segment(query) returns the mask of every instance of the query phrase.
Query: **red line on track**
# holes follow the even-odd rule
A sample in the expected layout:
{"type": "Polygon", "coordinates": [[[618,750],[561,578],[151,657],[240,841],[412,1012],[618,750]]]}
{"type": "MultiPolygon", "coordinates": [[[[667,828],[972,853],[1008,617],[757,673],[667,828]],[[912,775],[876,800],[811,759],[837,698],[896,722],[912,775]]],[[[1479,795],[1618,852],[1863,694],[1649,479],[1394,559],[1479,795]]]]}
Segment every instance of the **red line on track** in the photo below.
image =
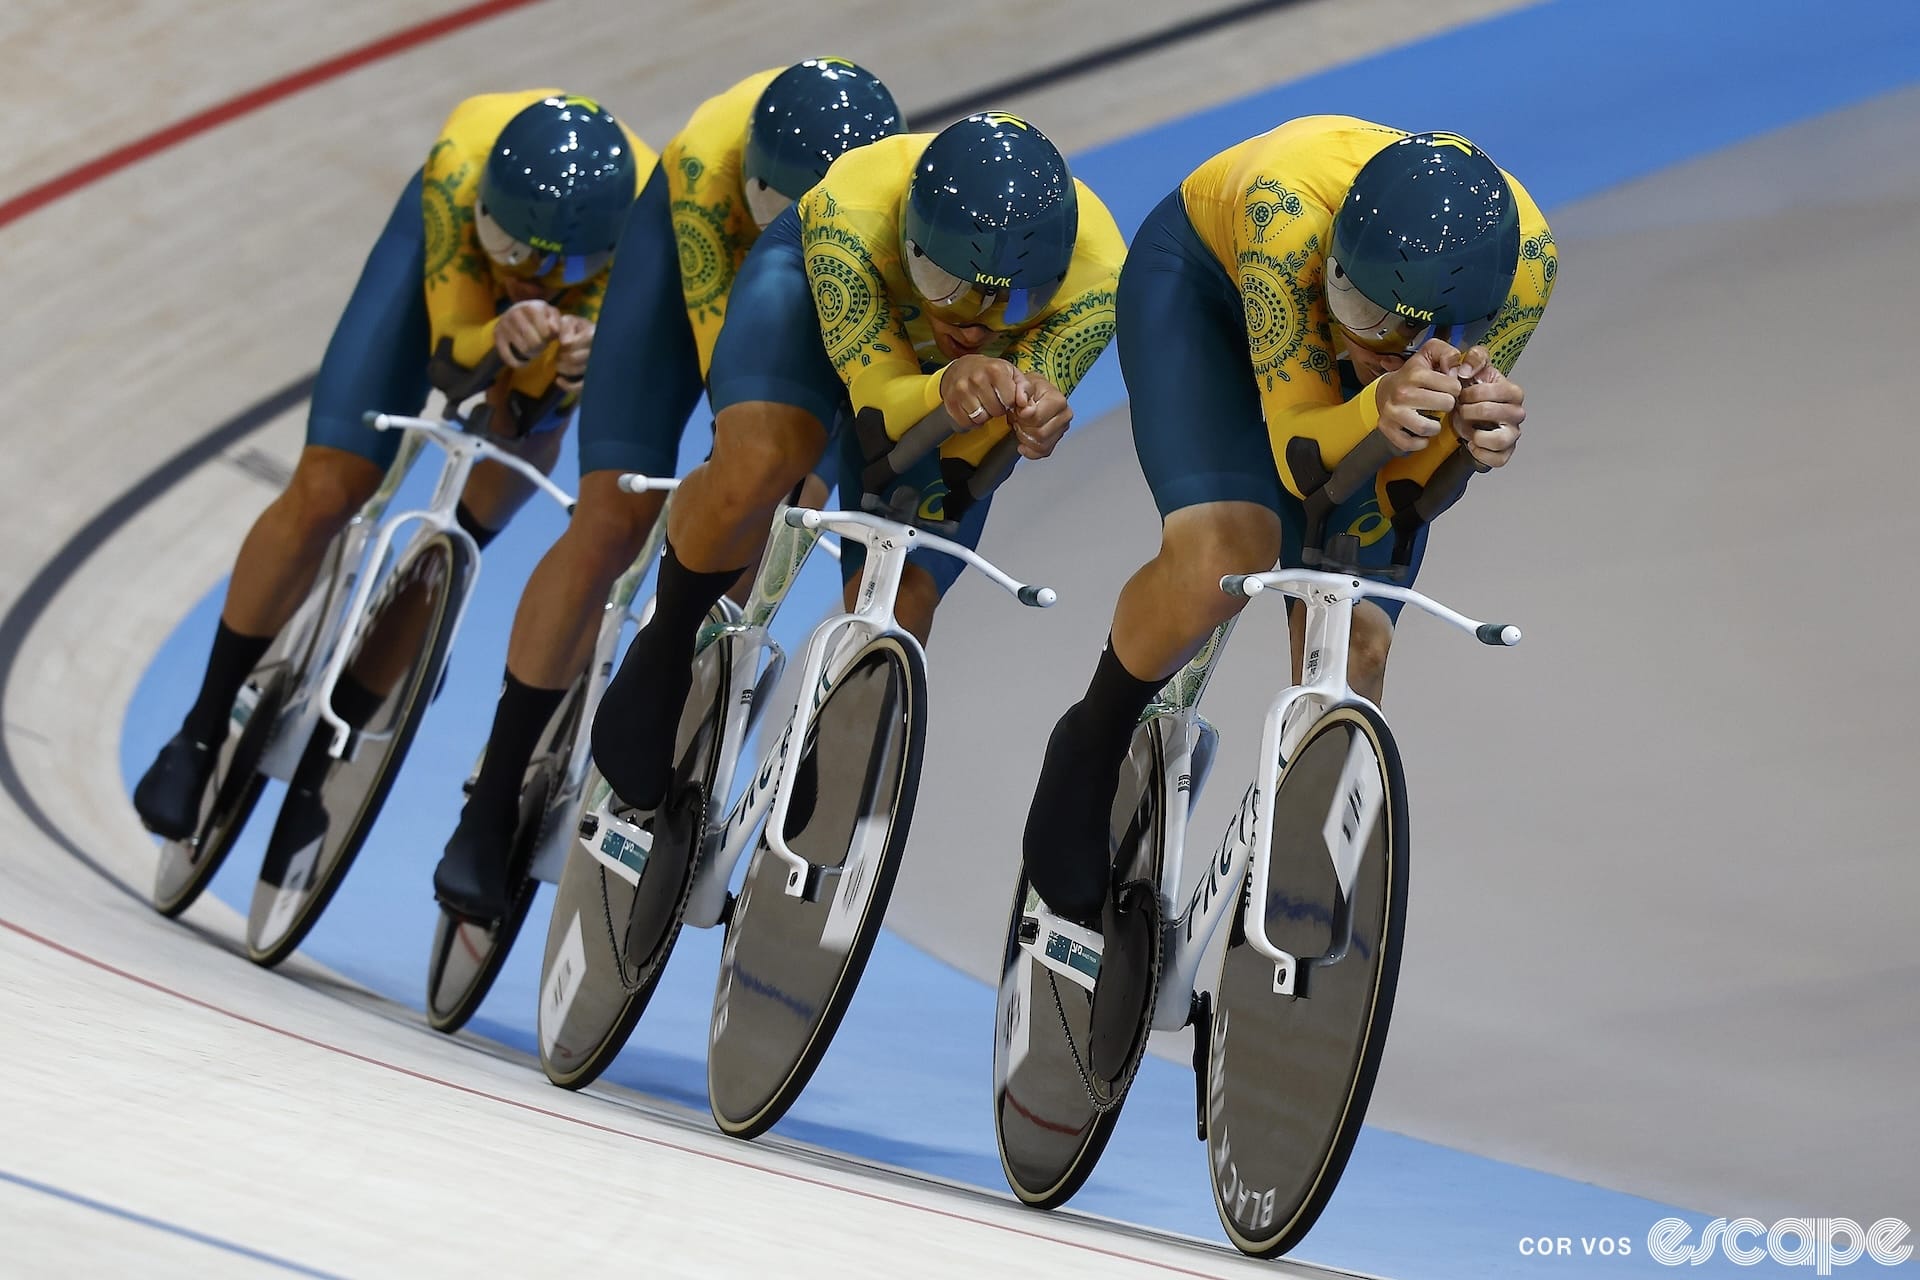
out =
{"type": "Polygon", "coordinates": [[[428,20],[253,89],[130,142],[0,203],[1,227],[157,153],[314,86],[506,12],[526,7],[540,0],[484,0],[428,20]]]}
{"type": "Polygon", "coordinates": [[[0,928],[82,963],[181,1002],[256,1029],[372,1067],[562,1123],[729,1166],[889,1206],[911,1210],[1109,1258],[1143,1265],[1171,1274],[1213,1280],[1212,1274],[923,1204],[703,1150],[658,1137],[619,1128],[492,1093],[380,1059],[239,1013],[115,966],[0,917],[0,928]]]}

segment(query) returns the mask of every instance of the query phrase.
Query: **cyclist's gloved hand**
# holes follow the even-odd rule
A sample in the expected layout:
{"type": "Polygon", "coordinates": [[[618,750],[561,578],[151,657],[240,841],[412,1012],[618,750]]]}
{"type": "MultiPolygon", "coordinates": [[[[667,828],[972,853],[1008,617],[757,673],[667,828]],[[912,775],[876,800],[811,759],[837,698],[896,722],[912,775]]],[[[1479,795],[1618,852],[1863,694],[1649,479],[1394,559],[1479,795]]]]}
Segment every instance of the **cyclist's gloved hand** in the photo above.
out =
{"type": "Polygon", "coordinates": [[[546,347],[560,337],[563,314],[548,302],[537,300],[529,300],[515,303],[499,316],[495,332],[495,347],[503,362],[510,368],[518,369],[530,363],[540,355],[546,347]]]}
{"type": "Polygon", "coordinates": [[[1435,337],[1406,359],[1400,368],[1381,376],[1376,387],[1380,432],[1403,454],[1419,451],[1440,431],[1440,416],[1454,411],[1461,386],[1452,370],[1460,359],[1456,348],[1435,337]]]}
{"type": "Polygon", "coordinates": [[[1487,359],[1485,349],[1477,346],[1462,359],[1461,369],[1473,369],[1458,394],[1453,426],[1471,455],[1484,466],[1499,467],[1511,460],[1525,417],[1524,390],[1487,359]],[[1481,358],[1477,363],[1472,359],[1477,352],[1481,358]]]}
{"type": "Polygon", "coordinates": [[[1017,440],[1019,453],[1026,459],[1041,459],[1050,456],[1070,425],[1073,416],[1065,394],[1043,376],[1016,371],[1016,395],[1009,420],[1017,440]]]}
{"type": "Polygon", "coordinates": [[[949,364],[942,375],[940,386],[943,403],[949,415],[961,431],[977,429],[1006,414],[1016,403],[1019,372],[1009,361],[995,357],[972,354],[963,356],[949,364]]]}
{"type": "Polygon", "coordinates": [[[592,321],[576,316],[564,314],[560,316],[557,338],[559,349],[556,377],[556,382],[570,394],[578,390],[586,372],[596,326],[592,321]]]}

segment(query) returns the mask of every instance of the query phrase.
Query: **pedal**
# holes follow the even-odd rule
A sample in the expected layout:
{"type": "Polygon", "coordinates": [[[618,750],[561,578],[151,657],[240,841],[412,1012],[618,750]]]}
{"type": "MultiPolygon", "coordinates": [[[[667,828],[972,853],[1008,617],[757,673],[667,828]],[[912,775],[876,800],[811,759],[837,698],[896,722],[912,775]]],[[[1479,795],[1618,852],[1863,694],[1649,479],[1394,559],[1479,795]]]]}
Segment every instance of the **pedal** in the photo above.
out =
{"type": "Polygon", "coordinates": [[[1030,890],[1018,931],[1019,945],[1040,964],[1090,992],[1094,989],[1101,968],[1102,940],[1100,934],[1060,918],[1047,909],[1036,893],[1030,890]]]}
{"type": "Polygon", "coordinates": [[[602,808],[583,817],[579,826],[582,844],[594,859],[637,888],[646,868],[653,846],[653,834],[643,827],[617,816],[602,808]]]}
{"type": "Polygon", "coordinates": [[[1193,1033],[1192,1062],[1196,1087],[1196,1123],[1198,1140],[1205,1142],[1208,1136],[1207,1098],[1212,1036],[1213,1014],[1211,993],[1196,993],[1191,1000],[1188,1023],[1193,1033]]]}

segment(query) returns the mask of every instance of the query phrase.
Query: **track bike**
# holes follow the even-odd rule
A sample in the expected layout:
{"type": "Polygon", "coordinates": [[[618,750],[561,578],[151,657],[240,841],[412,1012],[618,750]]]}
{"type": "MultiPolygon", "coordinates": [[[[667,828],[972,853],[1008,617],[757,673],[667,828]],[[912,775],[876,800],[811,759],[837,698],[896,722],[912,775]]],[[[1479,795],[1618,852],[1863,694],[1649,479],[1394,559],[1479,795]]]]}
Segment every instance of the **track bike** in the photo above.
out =
{"type": "Polygon", "coordinates": [[[997,1006],[994,1075],[995,1131],[1006,1177],[1020,1200],[1042,1209],[1061,1205],[1086,1182],[1113,1129],[1151,1032],[1193,1027],[1198,1135],[1207,1143],[1216,1209],[1234,1246],[1257,1257],[1284,1253],[1305,1236],[1333,1193],[1364,1119],[1391,1015],[1405,926],[1408,873],[1407,797],[1400,757],[1381,710],[1346,684],[1352,609],[1359,599],[1389,599],[1413,606],[1496,647],[1519,643],[1519,628],[1475,621],[1390,580],[1403,577],[1416,531],[1457,500],[1477,466],[1463,447],[1452,453],[1418,495],[1395,501],[1396,567],[1362,571],[1352,534],[1321,538],[1330,510],[1368,481],[1394,451],[1377,433],[1350,454],[1307,499],[1306,568],[1226,577],[1220,589],[1247,598],[1271,594],[1299,600],[1306,610],[1302,679],[1275,697],[1237,810],[1184,903],[1179,903],[1190,813],[1214,765],[1219,737],[1197,707],[1234,624],[1226,621],[1141,714],[1111,810],[1112,899],[1153,919],[1146,995],[1118,1070],[1106,1076],[1092,1067],[1093,999],[1103,960],[1103,934],[1054,915],[1021,876],[1010,913],[997,1006]]]}
{"type": "MultiPolygon", "coordinates": [[[[711,618],[698,640],[693,686],[678,727],[676,763],[666,802],[653,815],[622,814],[603,782],[589,801],[552,915],[539,1009],[540,1053],[549,1078],[566,1087],[584,1087],[611,1063],[642,1014],[681,926],[727,926],[708,1045],[708,1099],[721,1130],[748,1139],[776,1124],[809,1081],[847,1008],[881,924],[909,831],[925,742],[927,701],[925,654],[892,614],[907,555],[921,547],[959,557],[1028,607],[1048,607],[1053,591],[1017,582],[975,552],[910,523],[900,501],[869,494],[859,512],[781,507],[750,599],[739,617],[711,618]],[[865,544],[867,554],[853,612],[829,617],[814,628],[804,650],[794,712],[743,770],[744,751],[787,661],[767,628],[805,558],[824,531],[865,544]],[[752,849],[739,894],[728,893],[734,869],[752,849]],[[731,807],[723,806],[737,776],[746,784],[731,807]]],[[[939,424],[907,434],[886,467],[868,471],[866,485],[878,489],[952,430],[939,424]]],[[[1012,449],[1005,447],[986,458],[970,482],[982,495],[1011,469],[1012,449]]]]}
{"type": "MultiPolygon", "coordinates": [[[[538,468],[487,438],[485,405],[463,418],[451,401],[444,421],[368,412],[369,428],[404,432],[399,450],[374,495],[327,549],[313,587],[247,679],[237,697],[193,837],[162,844],[152,902],[164,915],[177,916],[199,897],[236,842],[269,778],[288,780],[317,734],[331,759],[319,792],[328,820],[321,839],[265,859],[251,897],[245,935],[246,952],[255,962],[274,966],[298,948],[341,884],[379,813],[441,678],[479,570],[479,549],[453,515],[475,465],[488,460],[513,470],[569,512],[574,501],[538,468]],[[429,444],[446,454],[430,500],[423,509],[390,512],[402,482],[429,444]],[[332,704],[335,686],[348,670],[383,699],[363,723],[349,724],[332,704]],[[416,528],[396,552],[399,534],[409,524],[416,528]]],[[[494,368],[483,364],[468,385],[481,386],[494,368]]]]}

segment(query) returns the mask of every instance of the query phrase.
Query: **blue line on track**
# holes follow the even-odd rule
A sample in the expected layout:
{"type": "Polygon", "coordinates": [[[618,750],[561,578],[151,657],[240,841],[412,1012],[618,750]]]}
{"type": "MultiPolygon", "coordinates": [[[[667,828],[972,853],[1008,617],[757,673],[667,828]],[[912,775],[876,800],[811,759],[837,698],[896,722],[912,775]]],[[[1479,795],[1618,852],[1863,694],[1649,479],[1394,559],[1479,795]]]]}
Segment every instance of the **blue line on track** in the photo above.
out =
{"type": "Polygon", "coordinates": [[[0,1182],[9,1183],[57,1199],[267,1265],[292,1274],[326,1280],[344,1280],[340,1276],[182,1226],[0,1169],[0,1182]]]}

